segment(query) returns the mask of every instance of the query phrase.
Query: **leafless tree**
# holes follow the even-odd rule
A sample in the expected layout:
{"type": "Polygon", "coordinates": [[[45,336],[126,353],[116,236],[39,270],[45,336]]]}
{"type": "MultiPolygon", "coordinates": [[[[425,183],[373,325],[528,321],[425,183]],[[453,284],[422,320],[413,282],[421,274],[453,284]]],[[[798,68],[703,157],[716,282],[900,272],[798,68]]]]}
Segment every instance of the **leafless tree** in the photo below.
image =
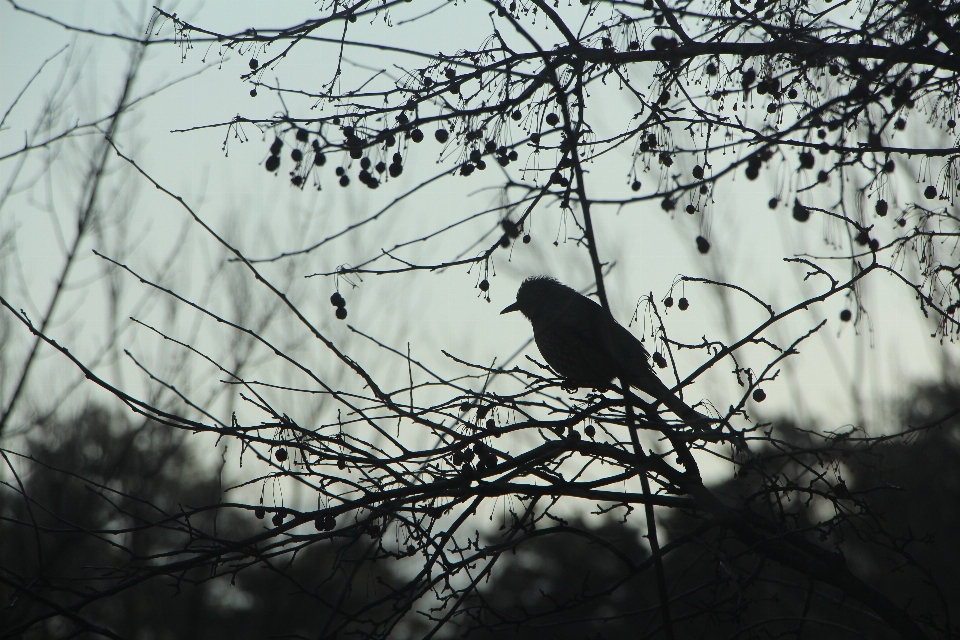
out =
{"type": "MultiPolygon", "coordinates": [[[[957,338],[960,289],[957,135],[960,3],[925,0],[832,5],[792,0],[744,3],[592,2],[566,7],[540,0],[482,3],[486,36],[450,54],[437,54],[426,29],[415,45],[390,46],[387,25],[430,23],[430,6],[360,1],[311,4],[320,15],[285,28],[223,32],[158,8],[147,38],[129,37],[138,47],[176,45],[183,56],[242,54],[251,97],[276,94],[285,108],[272,117],[243,117],[186,129],[223,128],[226,145],[255,129],[264,133],[264,181],[284,171],[296,189],[383,189],[385,201],[367,215],[307,246],[264,257],[248,255],[106,133],[104,144],[231,255],[232,267],[263,288],[337,366],[316,367],[266,334],[148,276],[133,261],[99,253],[106,265],[254,344],[290,373],[288,378],[248,375],[215,358],[200,341],[162,334],[197,361],[211,365],[261,419],[243,422],[149,372],[153,385],[178,394],[180,407],[161,406],[107,381],[3,295],[9,316],[149,423],[239,442],[251,475],[210,503],[138,516],[135,527],[164,529],[171,541],[145,550],[125,545],[129,525],[86,532],[118,541],[129,557],[88,590],[73,592],[18,573],[4,587],[40,605],[7,633],[25,634],[54,618],[71,621],[63,636],[84,632],[116,636],[87,610],[157,577],[195,584],[268,566],[296,593],[332,614],[309,637],[379,637],[526,632],[551,614],[596,636],[627,618],[636,637],[744,637],[821,635],[912,638],[957,637],[956,606],[938,585],[935,569],[912,552],[922,534],[891,525],[871,496],[879,485],[848,485],[844,470],[870,459],[884,443],[920,443],[957,416],[956,405],[890,435],[831,424],[824,433],[755,420],[754,412],[785,364],[827,323],[790,324],[812,306],[843,297],[849,302],[838,320],[861,326],[867,315],[860,288],[885,274],[913,293],[942,342],[957,338]],[[533,218],[552,220],[589,259],[594,295],[613,324],[605,280],[619,258],[601,247],[599,227],[626,224],[599,211],[630,212],[653,204],[677,219],[698,221],[697,251],[709,255],[713,192],[741,174],[750,182],[773,173],[770,210],[791,212],[794,227],[822,218],[830,231],[823,255],[785,256],[819,290],[777,308],[744,285],[683,275],[666,296],[643,295],[635,312],[665,383],[712,422],[696,426],[628,388],[576,389],[535,358],[478,364],[449,352],[437,363],[352,327],[380,356],[370,367],[336,341],[267,272],[278,263],[319,256],[342,238],[378,232],[377,222],[412,197],[442,198],[445,189],[495,188],[500,204],[467,213],[444,208],[433,215],[426,234],[378,239],[385,249],[312,274],[347,288],[374,274],[404,282],[416,273],[474,269],[480,294],[488,297],[496,264],[531,243],[533,218]],[[615,558],[615,569],[556,594],[531,592],[531,603],[504,602],[488,589],[514,552],[543,538],[590,542],[590,552],[615,558]],[[687,309],[686,287],[722,288],[765,317],[732,340],[671,338],[668,311],[687,309]],[[909,590],[884,589],[845,553],[852,539],[899,559],[909,590]],[[611,512],[626,518],[642,505],[647,549],[639,560],[611,539],[611,512]],[[325,82],[311,74],[282,85],[270,76],[310,47],[332,54],[325,82]],[[417,144],[440,144],[438,169],[403,192],[393,190],[417,144]],[[293,569],[310,550],[333,541],[348,549],[307,583],[293,569]],[[629,124],[610,134],[598,115],[612,92],[628,94],[636,108],[629,124]],[[591,172],[624,152],[631,162],[619,192],[597,187],[591,172]],[[706,373],[729,370],[734,396],[693,400],[706,373]],[[702,467],[719,461],[734,471],[743,489],[722,491],[705,483],[702,467]],[[273,524],[234,536],[216,528],[218,516],[273,524]],[[308,393],[325,398],[319,417],[296,414],[297,400],[308,393]],[[392,61],[368,72],[350,56],[371,51],[392,61]],[[276,487],[315,496],[316,506],[277,499],[276,487]],[[922,179],[917,193],[906,196],[900,175],[914,170],[922,179]],[[373,563],[395,563],[389,577],[371,578],[373,563]],[[258,486],[259,500],[228,500],[258,486]],[[678,363],[680,354],[699,356],[689,369],[678,363]]],[[[461,28],[452,5],[441,5],[449,30],[461,28]]],[[[338,318],[348,317],[344,295],[330,298],[338,318]]]]}

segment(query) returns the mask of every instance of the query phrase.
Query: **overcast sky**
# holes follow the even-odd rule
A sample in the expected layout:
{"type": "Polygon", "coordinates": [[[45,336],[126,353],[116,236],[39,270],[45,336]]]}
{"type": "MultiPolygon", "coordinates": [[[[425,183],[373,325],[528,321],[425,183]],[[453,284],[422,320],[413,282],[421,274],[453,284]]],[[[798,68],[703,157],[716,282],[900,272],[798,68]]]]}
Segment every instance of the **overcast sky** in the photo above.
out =
{"type": "MultiPolygon", "coordinates": [[[[117,143],[157,181],[181,197],[210,225],[251,259],[305,248],[375,211],[438,170],[440,147],[431,139],[410,148],[405,173],[376,191],[336,185],[331,161],[320,178],[322,190],[292,188],[283,169],[274,177],[261,166],[273,136],[246,125],[238,136],[222,127],[182,132],[176,130],[229,121],[234,115],[267,116],[283,109],[277,97],[263,88],[255,100],[241,79],[250,55],[198,42],[190,49],[172,44],[151,47],[133,90],[138,96],[185,78],[139,104],[123,121],[117,143]]],[[[707,215],[665,214],[655,202],[596,210],[600,257],[616,263],[607,285],[615,316],[626,325],[642,294],[664,297],[679,274],[714,277],[746,287],[780,310],[821,289],[823,281],[802,282],[804,270],[781,260],[797,254],[836,255],[837,228],[818,218],[804,226],[791,221],[788,208],[771,213],[766,204],[778,180],[789,182],[790,176],[765,175],[754,183],[739,177],[720,182],[707,215]],[[713,248],[707,257],[696,252],[694,237],[709,236],[713,248]]],[[[449,376],[465,372],[439,350],[479,363],[502,362],[530,339],[530,327],[520,315],[499,316],[526,275],[551,274],[578,288],[590,287],[592,273],[586,252],[565,241],[563,219],[555,206],[534,216],[531,243],[496,255],[489,304],[475,287],[481,277],[477,268],[365,278],[358,289],[341,282],[352,326],[392,346],[449,376]]],[[[869,315],[856,328],[837,319],[846,301],[837,297],[780,326],[771,337],[787,343],[826,317],[829,324],[792,359],[779,381],[766,385],[768,402],[750,410],[768,416],[784,412],[817,419],[824,428],[840,429],[863,412],[872,424],[884,417],[888,399],[907,392],[912,382],[938,378],[945,358],[957,356],[957,346],[935,342],[910,293],[887,278],[877,278],[863,290],[869,315]]],[[[224,253],[173,199],[159,192],[116,157],[103,199],[106,229],[102,247],[118,251],[112,256],[151,278],[175,255],[163,282],[224,315],[257,324],[276,301],[238,266],[223,264],[224,253]]],[[[52,335],[83,358],[95,358],[108,339],[106,314],[115,313],[124,332],[118,344],[155,372],[183,376],[196,400],[217,396],[215,412],[237,407],[250,422],[264,418],[237,401],[235,389],[222,393],[221,373],[128,320],[128,316],[170,328],[175,336],[228,363],[237,352],[238,336],[158,296],[150,296],[132,276],[119,276],[124,292],[118,309],[109,308],[104,263],[89,251],[100,238],[87,243],[52,335]]],[[[405,362],[370,347],[334,317],[328,298],[336,286],[333,278],[303,276],[361,262],[438,227],[438,221],[495,206],[502,198],[490,173],[472,178],[449,177],[397,205],[362,231],[294,260],[262,265],[262,269],[326,335],[381,378],[399,387],[407,377],[405,362]]],[[[79,72],[55,129],[105,116],[116,99],[129,63],[130,44],[65,30],[0,3],[0,100],[5,111],[46,58],[69,46],[43,70],[9,116],[0,137],[2,155],[20,147],[58,79],[79,72]]],[[[31,155],[21,168],[18,157],[0,162],[0,181],[16,185],[0,211],[0,232],[14,236],[16,252],[2,261],[4,296],[35,315],[44,307],[73,231],[70,225],[82,188],[84,156],[96,139],[88,135],[31,155]]],[[[392,14],[393,26],[358,24],[352,37],[369,42],[415,43],[430,52],[480,45],[490,24],[480,3],[435,3],[443,8],[420,22],[402,22],[435,6],[417,1],[392,14]]],[[[692,344],[708,338],[730,341],[762,320],[763,310],[742,298],[730,296],[727,310],[710,287],[691,285],[673,294],[691,299],[691,310],[666,315],[671,337],[692,344]]],[[[316,2],[233,2],[179,3],[175,9],[185,20],[222,32],[291,25],[317,14],[316,2]]],[[[139,35],[151,11],[147,4],[73,1],[24,3],[69,23],[102,31],[139,35]]],[[[265,333],[310,367],[355,389],[360,388],[285,311],[280,310],[265,333]]],[[[305,44],[264,76],[264,81],[315,88],[333,76],[334,48],[305,44]]],[[[402,252],[405,259],[427,262],[452,258],[495,229],[498,215],[491,213],[434,243],[420,243],[402,252]]],[[[627,193],[630,149],[621,149],[590,167],[589,184],[595,195],[627,193]]],[[[612,86],[591,102],[593,124],[614,131],[626,126],[637,105],[612,86]]],[[[377,52],[349,50],[344,85],[378,68],[396,76],[399,66],[416,63],[377,52]]],[[[301,386],[305,381],[261,349],[250,352],[248,376],[301,386]]],[[[127,357],[97,369],[107,378],[138,394],[156,388],[127,357]]],[[[710,397],[721,411],[741,393],[724,366],[697,386],[697,397],[710,397]]],[[[40,377],[63,389],[79,376],[59,356],[46,355],[40,377]]],[[[309,425],[312,403],[283,409],[309,425]]],[[[680,353],[681,370],[692,370],[704,354],[680,353]]],[[[916,188],[905,170],[899,196],[908,201],[916,188]]],[[[87,385],[70,396],[110,401],[87,385]]],[[[287,104],[306,117],[308,101],[290,97],[287,104]]],[[[29,335],[17,326],[16,349],[28,344],[29,335]]],[[[762,367],[761,352],[744,356],[747,363],[762,367]]],[[[657,176],[644,176],[644,189],[655,188],[657,176]]],[[[171,36],[170,25],[157,24],[161,38],[171,36]]],[[[491,235],[469,253],[475,254],[496,237],[491,235]]]]}

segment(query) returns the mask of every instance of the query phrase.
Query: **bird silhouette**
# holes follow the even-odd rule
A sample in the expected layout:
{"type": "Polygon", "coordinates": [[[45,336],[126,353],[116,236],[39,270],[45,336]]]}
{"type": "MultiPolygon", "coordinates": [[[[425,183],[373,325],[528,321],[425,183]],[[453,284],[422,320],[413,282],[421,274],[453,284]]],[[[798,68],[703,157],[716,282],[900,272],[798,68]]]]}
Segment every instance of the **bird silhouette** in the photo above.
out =
{"type": "Polygon", "coordinates": [[[502,314],[519,311],[531,322],[537,346],[547,363],[572,386],[607,390],[615,378],[625,379],[630,386],[654,397],[687,424],[700,428],[708,426],[711,420],[685,404],[657,377],[650,365],[648,352],[637,338],[614,320],[610,322],[599,304],[553,278],[545,276],[534,276],[525,280],[518,289],[516,302],[503,309],[502,314]]]}

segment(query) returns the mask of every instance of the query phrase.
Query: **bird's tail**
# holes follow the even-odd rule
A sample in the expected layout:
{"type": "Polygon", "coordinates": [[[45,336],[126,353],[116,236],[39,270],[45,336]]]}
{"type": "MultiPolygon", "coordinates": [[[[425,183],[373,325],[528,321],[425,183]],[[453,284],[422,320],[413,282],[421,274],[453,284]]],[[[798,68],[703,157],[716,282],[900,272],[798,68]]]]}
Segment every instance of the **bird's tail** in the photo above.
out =
{"type": "Polygon", "coordinates": [[[688,426],[699,431],[708,430],[717,419],[710,418],[690,407],[685,402],[675,395],[671,391],[656,375],[651,372],[650,378],[639,381],[632,381],[631,385],[653,396],[659,402],[665,406],[688,426]]]}
{"type": "Polygon", "coordinates": [[[683,421],[687,425],[699,431],[708,430],[715,420],[704,415],[689,406],[679,398],[668,391],[663,397],[658,399],[683,421]]]}

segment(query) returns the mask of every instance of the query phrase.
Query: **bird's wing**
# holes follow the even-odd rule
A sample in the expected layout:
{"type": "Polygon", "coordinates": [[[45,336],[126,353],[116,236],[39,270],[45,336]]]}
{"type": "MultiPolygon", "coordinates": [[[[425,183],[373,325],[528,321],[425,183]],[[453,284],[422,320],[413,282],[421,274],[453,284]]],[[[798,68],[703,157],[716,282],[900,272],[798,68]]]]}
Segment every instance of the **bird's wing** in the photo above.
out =
{"type": "Polygon", "coordinates": [[[609,350],[598,340],[599,330],[605,321],[602,307],[573,291],[574,295],[568,296],[546,313],[536,316],[532,320],[537,345],[546,361],[562,376],[582,386],[590,386],[604,389],[615,376],[616,365],[609,350]]]}
{"type": "Polygon", "coordinates": [[[583,349],[584,353],[591,351],[598,362],[590,368],[600,373],[608,381],[625,374],[630,380],[650,370],[649,355],[640,341],[628,330],[614,320],[611,326],[608,322],[608,318],[602,307],[592,300],[578,294],[569,298],[560,311],[556,320],[565,335],[583,349]]]}
{"type": "Polygon", "coordinates": [[[646,369],[650,369],[649,360],[649,354],[643,345],[628,329],[617,323],[614,330],[614,341],[615,348],[619,351],[618,356],[623,359],[627,367],[627,371],[632,373],[637,367],[642,367],[646,369]]]}

